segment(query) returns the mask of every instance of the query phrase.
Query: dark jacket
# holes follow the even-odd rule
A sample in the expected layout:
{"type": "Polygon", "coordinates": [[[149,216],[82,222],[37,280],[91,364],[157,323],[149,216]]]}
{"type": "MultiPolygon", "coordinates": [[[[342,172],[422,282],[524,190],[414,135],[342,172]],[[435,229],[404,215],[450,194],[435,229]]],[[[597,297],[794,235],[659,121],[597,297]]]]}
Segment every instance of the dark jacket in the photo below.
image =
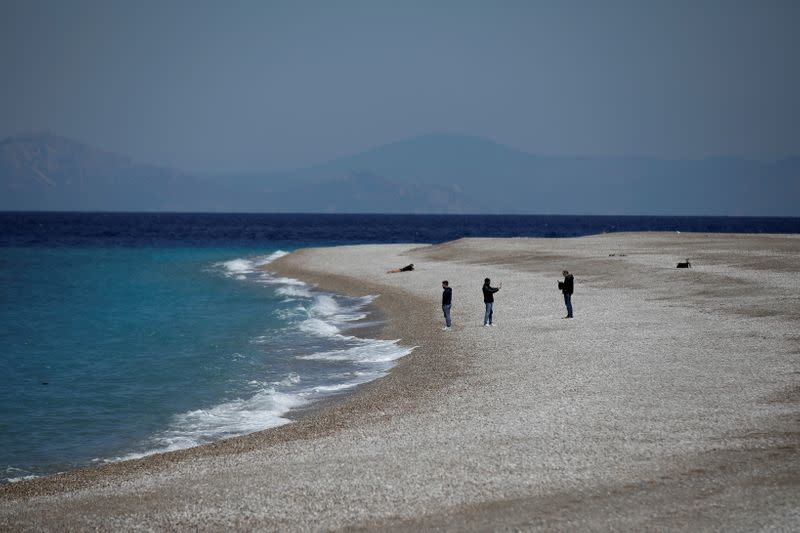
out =
{"type": "Polygon", "coordinates": [[[449,305],[451,304],[452,296],[452,288],[448,287],[444,288],[443,287],[442,300],[442,305],[449,305]]]}
{"type": "Polygon", "coordinates": [[[489,285],[485,283],[482,288],[485,303],[491,303],[494,301],[493,294],[499,290],[499,288],[494,288],[489,285]]]}
{"type": "Polygon", "coordinates": [[[572,274],[568,274],[565,278],[562,284],[562,293],[567,294],[573,294],[574,286],[574,278],[572,274]]]}

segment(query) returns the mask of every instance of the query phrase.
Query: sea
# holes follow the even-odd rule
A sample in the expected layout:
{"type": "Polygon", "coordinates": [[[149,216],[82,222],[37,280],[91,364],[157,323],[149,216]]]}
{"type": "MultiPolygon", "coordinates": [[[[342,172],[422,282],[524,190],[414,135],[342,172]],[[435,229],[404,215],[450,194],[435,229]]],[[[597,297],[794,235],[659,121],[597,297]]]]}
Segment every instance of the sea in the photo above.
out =
{"type": "Polygon", "coordinates": [[[388,372],[398,359],[414,349],[397,341],[373,339],[364,334],[379,322],[370,305],[379,295],[357,298],[326,292],[300,280],[280,277],[269,272],[270,262],[300,247],[366,243],[438,243],[463,237],[568,237],[624,231],[730,232],[735,233],[800,233],[800,218],[560,216],[247,214],[82,213],[0,213],[0,481],[9,482],[198,445],[289,423],[292,410],[347,392],[388,372]]]}

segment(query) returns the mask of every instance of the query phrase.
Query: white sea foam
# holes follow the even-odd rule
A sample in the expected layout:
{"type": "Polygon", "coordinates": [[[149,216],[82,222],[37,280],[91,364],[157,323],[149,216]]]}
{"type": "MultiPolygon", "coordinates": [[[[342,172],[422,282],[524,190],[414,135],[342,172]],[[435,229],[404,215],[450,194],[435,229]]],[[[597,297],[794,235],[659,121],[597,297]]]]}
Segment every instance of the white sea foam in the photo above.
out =
{"type": "Polygon", "coordinates": [[[5,469],[5,476],[16,474],[18,474],[14,477],[6,477],[0,478],[3,482],[14,483],[27,480],[34,479],[41,476],[32,474],[27,470],[10,466],[5,469]]]}
{"type": "Polygon", "coordinates": [[[308,288],[301,286],[292,285],[288,286],[280,287],[276,290],[276,293],[284,296],[298,298],[312,298],[312,294],[308,288]]]}
{"type": "Polygon", "coordinates": [[[348,390],[383,376],[391,366],[383,363],[373,365],[375,370],[350,372],[346,374],[337,376],[344,381],[337,383],[316,386],[310,389],[312,396],[333,394],[348,390]]]}
{"type": "MultiPolygon", "coordinates": [[[[272,315],[281,320],[288,321],[301,317],[307,316],[306,310],[301,305],[297,308],[287,309],[278,309],[273,311],[272,315]]],[[[283,303],[289,303],[284,300],[283,303]]]]}
{"type": "MultiPolygon", "coordinates": [[[[245,434],[289,423],[291,421],[283,416],[290,410],[309,402],[308,393],[289,394],[276,391],[274,388],[267,388],[258,392],[248,399],[237,399],[225,402],[209,408],[190,411],[175,415],[168,429],[157,434],[150,439],[152,447],[146,451],[133,453],[103,461],[109,462],[139,458],[144,456],[187,448],[228,437],[245,434]]],[[[299,376],[290,374],[287,378],[287,384],[295,380],[299,381],[299,376]]]]}
{"type": "Polygon", "coordinates": [[[300,323],[299,328],[300,330],[310,334],[322,337],[332,337],[340,334],[340,329],[333,324],[317,318],[310,318],[300,323]]]}
{"type": "Polygon", "coordinates": [[[414,347],[408,347],[399,345],[397,340],[391,341],[387,340],[365,339],[358,339],[351,336],[350,341],[357,344],[346,348],[321,352],[298,357],[299,359],[312,360],[349,361],[364,363],[380,363],[393,361],[411,353],[414,347]]]}
{"type": "Polygon", "coordinates": [[[338,392],[356,387],[364,381],[354,381],[345,383],[330,385],[325,385],[314,387],[314,391],[321,393],[331,393],[338,392]]]}
{"type": "Polygon", "coordinates": [[[5,481],[9,483],[17,483],[17,482],[29,480],[37,478],[41,476],[33,475],[27,475],[25,476],[18,477],[12,478],[8,478],[3,481],[5,481]]]}
{"type": "Polygon", "coordinates": [[[257,271],[258,267],[266,265],[279,258],[288,254],[288,252],[280,250],[268,255],[250,258],[238,258],[214,264],[214,266],[223,268],[227,277],[237,277],[237,279],[246,279],[245,274],[251,274],[257,271]]]}
{"type": "Polygon", "coordinates": [[[192,442],[198,443],[228,436],[242,434],[287,423],[289,421],[282,416],[291,409],[306,402],[300,396],[281,393],[271,388],[259,392],[248,399],[237,399],[220,404],[208,409],[190,411],[176,416],[171,429],[157,436],[156,440],[168,446],[187,439],[192,442]]]}
{"type": "Polygon", "coordinates": [[[306,283],[296,279],[285,277],[274,277],[271,273],[264,272],[259,279],[255,280],[259,283],[267,284],[272,285],[288,285],[303,286],[307,286],[306,283]]]}
{"type": "Polygon", "coordinates": [[[278,250],[267,256],[260,259],[256,261],[256,266],[262,266],[270,263],[280,258],[289,254],[290,253],[282,250],[278,250]]]}
{"type": "Polygon", "coordinates": [[[224,267],[229,275],[233,275],[249,273],[253,272],[254,266],[255,266],[252,260],[238,258],[220,263],[216,265],[224,267]]]}
{"type": "MultiPolygon", "coordinates": [[[[341,347],[298,356],[298,359],[349,362],[364,364],[385,364],[409,354],[414,348],[399,345],[397,340],[364,339],[343,334],[342,329],[354,326],[354,322],[362,320],[368,316],[363,308],[375,299],[374,296],[352,299],[337,298],[327,294],[314,295],[311,305],[307,309],[308,318],[302,321],[298,326],[301,331],[312,335],[331,339],[336,344],[345,345],[341,347]]],[[[340,386],[351,387],[382,375],[386,368],[379,368],[376,373],[370,373],[368,378],[349,384],[344,384],[340,386]]],[[[330,385],[335,388],[341,385],[330,385]]]]}
{"type": "Polygon", "coordinates": [[[355,299],[350,306],[341,305],[332,295],[322,294],[313,296],[313,302],[307,310],[308,318],[299,326],[301,330],[315,335],[328,337],[340,334],[342,328],[353,322],[362,320],[369,315],[362,309],[375,298],[371,296],[355,299]]]}

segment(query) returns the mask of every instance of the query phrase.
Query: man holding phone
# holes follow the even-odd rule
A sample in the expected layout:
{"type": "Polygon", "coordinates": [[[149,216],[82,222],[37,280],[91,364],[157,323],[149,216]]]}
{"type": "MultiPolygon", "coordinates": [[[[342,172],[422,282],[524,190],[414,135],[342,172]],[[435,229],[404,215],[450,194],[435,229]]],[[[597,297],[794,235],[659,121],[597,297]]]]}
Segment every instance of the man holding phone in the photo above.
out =
{"type": "Polygon", "coordinates": [[[564,318],[569,319],[573,318],[573,311],[571,302],[571,298],[574,288],[574,276],[564,269],[561,274],[564,276],[564,281],[558,281],[558,287],[563,293],[567,314],[564,318]]]}
{"type": "Polygon", "coordinates": [[[485,313],[483,327],[492,326],[493,308],[494,299],[493,294],[500,290],[502,283],[498,283],[498,287],[491,287],[490,282],[490,278],[485,278],[484,284],[482,289],[485,306],[485,313]]]}

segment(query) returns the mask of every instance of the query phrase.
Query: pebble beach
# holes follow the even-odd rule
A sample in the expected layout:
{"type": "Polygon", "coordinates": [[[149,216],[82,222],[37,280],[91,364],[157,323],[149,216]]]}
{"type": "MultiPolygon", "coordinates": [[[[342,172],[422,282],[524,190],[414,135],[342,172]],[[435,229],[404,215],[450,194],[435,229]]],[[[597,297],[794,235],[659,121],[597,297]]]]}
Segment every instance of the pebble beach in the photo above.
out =
{"type": "Polygon", "coordinates": [[[794,530],[800,520],[800,236],[673,233],[612,233],[580,238],[463,239],[438,245],[403,244],[346,246],[298,250],[264,267],[278,275],[300,279],[327,290],[355,296],[373,295],[382,325],[370,334],[414,348],[387,376],[296,414],[292,424],[199,447],[0,486],[0,530],[341,530],[689,530],[794,530]],[[486,276],[503,287],[495,296],[494,327],[482,327],[483,305],[480,287],[486,276]],[[575,274],[574,319],[568,321],[557,283],[564,268],[575,274]],[[453,330],[442,332],[441,281],[447,279],[453,289],[453,330]],[[413,262],[414,272],[386,273],[413,262]],[[688,259],[693,268],[675,269],[676,263],[688,259]]]}

